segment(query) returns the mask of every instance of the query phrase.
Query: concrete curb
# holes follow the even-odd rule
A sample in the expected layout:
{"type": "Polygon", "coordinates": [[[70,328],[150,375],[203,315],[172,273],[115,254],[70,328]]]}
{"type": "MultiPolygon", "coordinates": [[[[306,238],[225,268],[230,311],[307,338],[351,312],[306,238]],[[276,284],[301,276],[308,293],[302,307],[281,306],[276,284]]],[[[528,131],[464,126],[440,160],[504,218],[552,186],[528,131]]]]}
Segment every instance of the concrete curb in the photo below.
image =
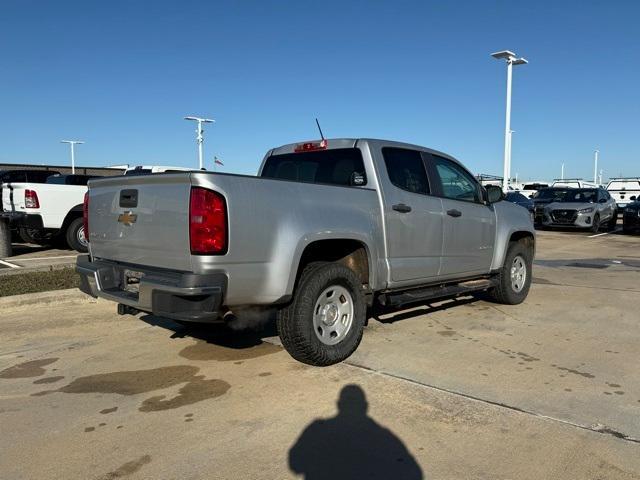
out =
{"type": "Polygon", "coordinates": [[[59,290],[8,296],[6,297],[0,297],[0,309],[11,308],[33,305],[42,305],[58,303],[93,302],[98,301],[75,288],[71,289],[59,290]]]}

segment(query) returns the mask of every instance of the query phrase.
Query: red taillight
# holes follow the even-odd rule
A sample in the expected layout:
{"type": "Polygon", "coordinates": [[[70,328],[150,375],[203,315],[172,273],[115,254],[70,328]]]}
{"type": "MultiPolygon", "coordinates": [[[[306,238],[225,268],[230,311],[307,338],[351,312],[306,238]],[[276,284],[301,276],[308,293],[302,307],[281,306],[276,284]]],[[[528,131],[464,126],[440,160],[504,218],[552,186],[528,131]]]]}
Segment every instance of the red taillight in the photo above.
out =
{"type": "Polygon", "coordinates": [[[85,238],[88,243],[89,240],[89,224],[88,220],[89,210],[89,192],[87,191],[84,196],[83,207],[83,222],[84,232],[85,238]]]}
{"type": "Polygon", "coordinates": [[[40,208],[38,197],[36,192],[32,190],[27,189],[26,191],[25,189],[25,208],[33,208],[35,209],[40,208]]]}
{"type": "Polygon", "coordinates": [[[191,189],[189,220],[190,234],[190,246],[192,254],[224,254],[227,250],[227,216],[226,203],[224,197],[218,193],[199,187],[195,187],[191,189]]]}
{"type": "Polygon", "coordinates": [[[307,142],[299,144],[298,143],[294,149],[294,152],[297,153],[312,151],[324,150],[328,148],[328,143],[326,139],[324,139],[318,142],[307,142]]]}

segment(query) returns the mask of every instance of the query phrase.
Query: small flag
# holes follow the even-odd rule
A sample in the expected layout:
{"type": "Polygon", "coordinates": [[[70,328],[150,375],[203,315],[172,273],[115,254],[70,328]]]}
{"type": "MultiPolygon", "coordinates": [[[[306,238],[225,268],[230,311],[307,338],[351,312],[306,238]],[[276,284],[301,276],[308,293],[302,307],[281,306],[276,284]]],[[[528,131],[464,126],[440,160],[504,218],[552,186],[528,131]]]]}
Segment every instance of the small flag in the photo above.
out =
{"type": "Polygon", "coordinates": [[[215,164],[223,166],[224,164],[221,160],[214,156],[214,162],[215,164]]]}

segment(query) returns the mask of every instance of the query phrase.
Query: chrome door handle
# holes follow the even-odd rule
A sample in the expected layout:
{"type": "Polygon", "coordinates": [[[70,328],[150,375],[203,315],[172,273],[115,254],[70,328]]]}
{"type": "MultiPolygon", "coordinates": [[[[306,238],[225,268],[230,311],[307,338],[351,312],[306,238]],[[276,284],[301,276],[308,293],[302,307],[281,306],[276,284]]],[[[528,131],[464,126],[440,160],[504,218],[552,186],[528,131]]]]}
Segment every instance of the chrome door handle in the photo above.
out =
{"type": "Polygon", "coordinates": [[[405,204],[401,203],[392,206],[392,209],[401,213],[406,213],[411,212],[412,208],[405,204]]]}
{"type": "Polygon", "coordinates": [[[451,209],[446,212],[447,214],[448,215],[452,217],[458,217],[462,216],[462,212],[459,212],[461,211],[455,209],[451,209]]]}

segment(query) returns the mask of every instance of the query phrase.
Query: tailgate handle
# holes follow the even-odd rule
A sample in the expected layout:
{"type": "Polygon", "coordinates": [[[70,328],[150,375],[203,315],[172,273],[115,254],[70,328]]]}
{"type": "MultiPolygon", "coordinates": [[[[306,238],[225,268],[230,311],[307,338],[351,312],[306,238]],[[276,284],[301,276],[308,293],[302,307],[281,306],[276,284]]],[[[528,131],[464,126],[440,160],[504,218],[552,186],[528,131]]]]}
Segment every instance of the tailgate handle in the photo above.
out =
{"type": "Polygon", "coordinates": [[[126,189],[120,191],[120,197],[119,206],[125,208],[132,208],[137,207],[138,201],[138,190],[134,189],[126,189]]]}

